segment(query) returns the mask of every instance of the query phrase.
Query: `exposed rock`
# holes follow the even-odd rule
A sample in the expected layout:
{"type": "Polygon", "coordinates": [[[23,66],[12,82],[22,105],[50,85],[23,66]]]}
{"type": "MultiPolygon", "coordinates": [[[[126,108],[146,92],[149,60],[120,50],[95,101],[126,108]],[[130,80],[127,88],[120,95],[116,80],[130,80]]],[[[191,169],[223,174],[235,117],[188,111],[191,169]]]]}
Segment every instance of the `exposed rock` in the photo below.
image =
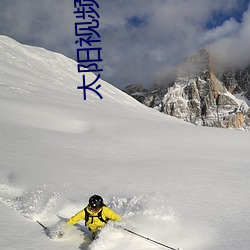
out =
{"type": "Polygon", "coordinates": [[[123,91],[128,94],[130,95],[136,93],[136,92],[141,93],[148,91],[144,88],[142,84],[132,84],[130,85],[129,85],[126,87],[125,88],[123,91]]]}
{"type": "Polygon", "coordinates": [[[143,86],[144,85],[138,84],[133,84],[129,85],[123,89],[124,92],[132,96],[137,100],[140,102],[143,102],[145,98],[145,95],[147,91],[143,86]]]}
{"type": "Polygon", "coordinates": [[[219,74],[218,75],[218,79],[223,82],[230,93],[235,94],[240,93],[249,100],[250,100],[250,66],[247,67],[243,69],[229,70],[226,72],[219,74]]]}

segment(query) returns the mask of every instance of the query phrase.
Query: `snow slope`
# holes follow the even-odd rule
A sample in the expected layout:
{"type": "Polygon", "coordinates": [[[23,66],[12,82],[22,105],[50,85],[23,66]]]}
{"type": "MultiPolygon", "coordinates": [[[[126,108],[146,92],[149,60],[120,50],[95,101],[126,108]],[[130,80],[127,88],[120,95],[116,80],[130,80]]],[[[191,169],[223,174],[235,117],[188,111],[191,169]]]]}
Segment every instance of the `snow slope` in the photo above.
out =
{"type": "MultiPolygon", "coordinates": [[[[216,249],[225,250],[250,250],[250,201],[249,132],[197,127],[147,108],[106,82],[100,80],[102,100],[92,92],[87,91],[87,101],[83,100],[82,90],[76,90],[82,81],[75,62],[61,55],[39,48],[22,45],[7,37],[0,35],[0,198],[1,224],[0,249],[47,249],[134,250],[141,249],[146,250],[163,249],[157,245],[109,225],[102,232],[99,238],[92,245],[82,231],[86,231],[83,223],[68,230],[63,239],[50,239],[36,222],[38,220],[53,228],[59,220],[58,215],[68,218],[84,207],[87,203],[89,196],[96,193],[102,195],[107,205],[113,209],[123,217],[122,226],[172,247],[180,247],[186,250],[209,250],[216,249]]],[[[88,83],[93,82],[95,76],[89,72],[86,77],[88,83]]]]}

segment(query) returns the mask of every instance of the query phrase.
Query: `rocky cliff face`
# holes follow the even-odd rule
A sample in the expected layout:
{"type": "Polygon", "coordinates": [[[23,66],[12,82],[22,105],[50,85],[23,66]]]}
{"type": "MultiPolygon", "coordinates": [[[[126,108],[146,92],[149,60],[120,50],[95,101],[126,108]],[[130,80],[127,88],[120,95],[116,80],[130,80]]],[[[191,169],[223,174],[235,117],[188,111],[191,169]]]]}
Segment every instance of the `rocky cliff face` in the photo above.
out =
{"type": "Polygon", "coordinates": [[[239,69],[229,70],[223,73],[218,73],[217,75],[218,79],[224,83],[228,91],[233,94],[240,94],[246,98],[246,99],[250,100],[250,66],[247,67],[243,69],[239,69]]]}
{"type": "Polygon", "coordinates": [[[156,109],[166,114],[179,118],[197,125],[216,127],[243,129],[250,128],[250,110],[246,102],[237,98],[233,94],[238,93],[245,97],[250,97],[249,84],[250,86],[250,67],[246,69],[215,74],[211,69],[210,64],[209,54],[207,50],[202,50],[190,57],[181,65],[177,71],[177,77],[173,84],[169,87],[165,86],[155,87],[148,91],[141,86],[137,85],[136,91],[129,92],[133,87],[129,85],[125,91],[141,102],[148,106],[156,109]]]}

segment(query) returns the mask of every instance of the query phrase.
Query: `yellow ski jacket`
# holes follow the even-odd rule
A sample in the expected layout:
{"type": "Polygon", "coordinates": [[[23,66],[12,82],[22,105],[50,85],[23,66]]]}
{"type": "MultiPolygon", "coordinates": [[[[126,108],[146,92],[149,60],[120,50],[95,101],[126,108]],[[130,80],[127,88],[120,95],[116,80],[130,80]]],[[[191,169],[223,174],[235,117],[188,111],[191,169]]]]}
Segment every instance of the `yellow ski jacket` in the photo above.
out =
{"type": "MultiPolygon", "coordinates": [[[[89,216],[88,221],[85,221],[86,224],[92,233],[95,233],[107,223],[103,222],[109,220],[121,222],[121,217],[112,210],[109,208],[105,206],[103,206],[99,211],[95,212],[91,211],[88,207],[85,208],[89,214],[89,216]],[[100,220],[98,217],[98,213],[99,215],[101,210],[101,218],[104,220],[104,221],[100,220]]],[[[69,224],[73,225],[82,220],[85,220],[85,210],[83,209],[73,216],[67,221],[67,224],[69,224]]]]}

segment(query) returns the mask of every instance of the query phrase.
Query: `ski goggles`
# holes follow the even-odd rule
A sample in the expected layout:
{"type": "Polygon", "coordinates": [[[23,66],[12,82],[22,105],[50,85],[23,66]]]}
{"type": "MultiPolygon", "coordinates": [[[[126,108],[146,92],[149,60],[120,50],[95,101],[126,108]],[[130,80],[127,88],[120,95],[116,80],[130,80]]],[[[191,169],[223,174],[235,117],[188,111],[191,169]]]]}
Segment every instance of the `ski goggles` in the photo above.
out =
{"type": "Polygon", "coordinates": [[[96,206],[90,205],[89,207],[91,211],[96,212],[100,210],[101,208],[96,206]]]}

